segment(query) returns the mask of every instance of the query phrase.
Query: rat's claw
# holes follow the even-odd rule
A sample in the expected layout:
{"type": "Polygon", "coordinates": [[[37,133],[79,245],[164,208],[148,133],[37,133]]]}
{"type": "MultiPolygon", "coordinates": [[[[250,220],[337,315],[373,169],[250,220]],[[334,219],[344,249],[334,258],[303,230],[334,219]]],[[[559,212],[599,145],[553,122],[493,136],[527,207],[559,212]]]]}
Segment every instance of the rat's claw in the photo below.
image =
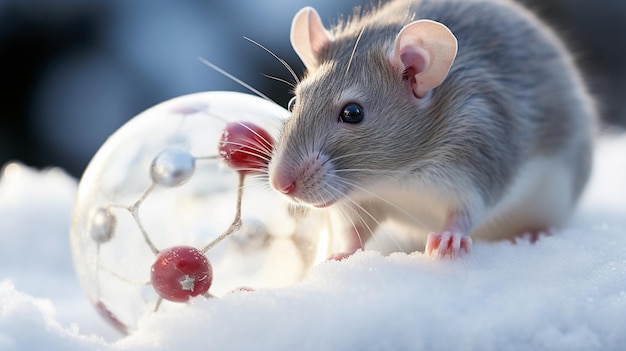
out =
{"type": "Polygon", "coordinates": [[[461,250],[468,254],[470,253],[472,244],[471,237],[454,232],[447,231],[442,233],[431,233],[428,235],[425,252],[429,256],[434,256],[435,250],[438,258],[444,258],[449,255],[451,259],[458,257],[461,250]]]}

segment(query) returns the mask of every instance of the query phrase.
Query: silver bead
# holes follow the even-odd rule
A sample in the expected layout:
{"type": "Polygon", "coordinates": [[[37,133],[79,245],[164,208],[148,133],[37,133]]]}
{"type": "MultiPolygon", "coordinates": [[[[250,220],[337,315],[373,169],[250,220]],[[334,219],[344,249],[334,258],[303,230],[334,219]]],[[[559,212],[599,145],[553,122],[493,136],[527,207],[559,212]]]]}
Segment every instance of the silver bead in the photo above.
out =
{"type": "Polygon", "coordinates": [[[169,187],[173,187],[181,185],[188,181],[194,172],[195,168],[195,158],[187,151],[171,148],[173,149],[166,149],[156,156],[151,165],[150,175],[153,182],[162,186],[169,187]]]}
{"type": "Polygon", "coordinates": [[[104,243],[109,241],[113,237],[116,227],[116,218],[111,212],[109,208],[99,207],[92,214],[90,220],[89,233],[92,239],[98,243],[104,243]]]}

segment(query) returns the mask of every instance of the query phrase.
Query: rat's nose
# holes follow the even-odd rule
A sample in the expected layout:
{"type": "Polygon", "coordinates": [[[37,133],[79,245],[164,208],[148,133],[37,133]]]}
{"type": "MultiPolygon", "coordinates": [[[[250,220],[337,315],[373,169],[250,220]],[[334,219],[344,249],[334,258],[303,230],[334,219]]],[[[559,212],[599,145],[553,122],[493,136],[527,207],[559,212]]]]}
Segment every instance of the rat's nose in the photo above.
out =
{"type": "Polygon", "coordinates": [[[276,190],[286,195],[292,195],[296,188],[296,182],[293,176],[286,174],[283,172],[273,172],[275,173],[270,172],[270,179],[271,187],[276,190]]]}
{"type": "Polygon", "coordinates": [[[284,194],[288,195],[294,191],[296,187],[296,185],[295,181],[286,179],[274,179],[273,186],[275,189],[284,194]]]}
{"type": "Polygon", "coordinates": [[[277,189],[281,192],[288,195],[288,194],[292,193],[296,186],[295,182],[291,182],[290,184],[283,186],[281,186],[277,189]]]}

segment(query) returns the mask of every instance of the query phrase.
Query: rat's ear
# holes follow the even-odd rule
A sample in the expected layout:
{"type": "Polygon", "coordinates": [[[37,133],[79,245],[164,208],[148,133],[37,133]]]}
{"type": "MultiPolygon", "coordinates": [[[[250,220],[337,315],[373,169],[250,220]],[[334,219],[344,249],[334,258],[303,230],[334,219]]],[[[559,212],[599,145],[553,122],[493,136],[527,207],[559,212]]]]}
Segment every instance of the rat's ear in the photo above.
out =
{"type": "Polygon", "coordinates": [[[446,77],[457,53],[457,40],[450,30],[441,23],[429,20],[419,20],[406,25],[399,33],[396,38],[394,48],[390,58],[392,66],[404,72],[405,76],[411,83],[413,94],[418,98],[422,98],[432,89],[441,84],[446,77]]]}
{"type": "Polygon", "coordinates": [[[290,38],[293,48],[308,69],[310,70],[318,66],[319,62],[319,54],[322,48],[333,40],[331,35],[324,26],[319,15],[316,10],[310,7],[305,7],[296,14],[292,22],[290,38]]]}

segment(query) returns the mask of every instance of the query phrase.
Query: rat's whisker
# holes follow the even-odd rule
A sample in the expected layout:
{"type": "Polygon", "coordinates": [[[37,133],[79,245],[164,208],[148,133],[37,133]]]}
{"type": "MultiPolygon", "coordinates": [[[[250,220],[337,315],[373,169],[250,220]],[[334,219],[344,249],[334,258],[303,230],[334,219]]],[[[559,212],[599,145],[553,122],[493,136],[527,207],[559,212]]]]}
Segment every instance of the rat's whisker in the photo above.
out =
{"type": "Polygon", "coordinates": [[[353,231],[357,234],[359,241],[361,244],[362,247],[363,245],[363,241],[360,234],[359,235],[358,227],[354,220],[353,221],[353,216],[352,216],[348,213],[348,209],[342,209],[341,212],[342,217],[349,223],[349,227],[351,227],[353,231]]]}
{"type": "Polygon", "coordinates": [[[271,148],[273,147],[273,144],[271,140],[268,140],[256,130],[245,123],[240,121],[237,121],[238,124],[246,129],[252,133],[257,137],[262,140],[266,147],[271,148]]]}
{"type": "Polygon", "coordinates": [[[352,172],[363,173],[375,174],[396,175],[406,175],[406,172],[401,171],[397,170],[387,170],[367,169],[363,169],[356,168],[352,169],[340,169],[333,171],[336,173],[348,173],[352,172]]]}
{"type": "Polygon", "coordinates": [[[277,195],[272,191],[273,190],[268,188],[267,183],[266,181],[262,180],[262,178],[258,177],[252,173],[250,174],[251,178],[255,181],[249,182],[250,183],[245,185],[245,189],[251,191],[261,191],[268,194],[264,194],[264,196],[269,196],[269,194],[272,194],[272,196],[277,195]]]}
{"type": "Polygon", "coordinates": [[[345,81],[352,63],[356,52],[357,48],[362,36],[365,29],[365,25],[364,27],[362,27],[356,40],[347,65],[346,72],[345,70],[343,81],[345,81]]]}
{"type": "Polygon", "coordinates": [[[297,75],[290,65],[288,65],[286,61],[279,57],[274,53],[270,50],[256,41],[248,37],[243,36],[245,37],[243,38],[256,45],[267,52],[268,53],[280,62],[290,73],[294,79],[297,84],[301,83],[297,75]]]}
{"type": "Polygon", "coordinates": [[[430,231],[433,231],[433,228],[431,228],[416,217],[403,208],[397,205],[385,198],[369,190],[365,187],[359,185],[353,182],[346,180],[341,177],[334,175],[329,174],[329,176],[335,178],[336,181],[364,192],[392,207],[409,218],[417,224],[430,231]]]}
{"type": "MultiPolygon", "coordinates": [[[[233,142],[228,142],[224,144],[227,145],[232,145],[242,147],[242,148],[236,151],[239,153],[249,155],[259,159],[264,160],[267,164],[271,160],[271,156],[268,152],[261,149],[254,149],[250,148],[250,146],[245,144],[233,142]]],[[[259,164],[264,164],[261,162],[259,162],[259,164]]]]}
{"type": "Polygon", "coordinates": [[[381,150],[368,150],[366,151],[356,152],[332,157],[334,158],[330,158],[325,162],[329,162],[331,161],[335,162],[342,159],[346,158],[350,158],[362,156],[370,158],[377,156],[382,157],[387,157],[387,153],[381,150]]]}
{"type": "MultiPolygon", "coordinates": [[[[378,242],[374,229],[370,226],[369,221],[363,216],[369,217],[376,227],[380,227],[381,223],[371,212],[366,209],[356,201],[349,196],[345,196],[346,199],[354,205],[354,207],[349,207],[354,215],[359,219],[361,223],[369,233],[369,237],[378,242]]],[[[400,250],[403,250],[402,246],[397,242],[393,236],[389,236],[389,238],[394,245],[400,250]]],[[[361,247],[363,247],[364,243],[361,236],[356,227],[355,229],[361,243],[361,247]]]]}
{"type": "Polygon", "coordinates": [[[282,78],[265,74],[262,74],[264,77],[281,82],[289,86],[293,89],[295,89],[295,84],[286,80],[282,78]]]}
{"type": "MultiPolygon", "coordinates": [[[[346,217],[351,224],[352,229],[357,237],[359,241],[360,247],[363,248],[364,246],[364,241],[362,237],[362,233],[360,233],[359,228],[359,227],[352,218],[357,217],[360,223],[364,223],[364,219],[360,216],[356,210],[348,207],[344,213],[345,219],[346,217]],[[348,209],[352,214],[351,216],[349,212],[348,214],[348,209]]],[[[370,228],[371,235],[370,233],[370,237],[373,233],[370,228]]],[[[368,225],[366,227],[369,229],[368,225]]]]}
{"type": "MultiPolygon", "coordinates": [[[[370,232],[370,238],[376,242],[379,247],[382,246],[379,241],[378,237],[367,223],[363,218],[362,216],[359,216],[369,232],[370,232]]],[[[360,210],[364,212],[376,223],[378,229],[382,226],[379,220],[375,218],[374,217],[371,213],[365,210],[362,206],[357,204],[353,201],[351,199],[351,202],[357,206],[360,210]]],[[[389,235],[388,237],[393,244],[398,250],[403,251],[403,249],[401,245],[397,242],[393,236],[389,235]]]]}
{"type": "MultiPolygon", "coordinates": [[[[349,228],[350,226],[357,237],[361,248],[363,248],[365,243],[362,237],[363,232],[361,234],[358,228],[360,228],[354,220],[357,217],[359,217],[359,222],[363,223],[370,232],[370,236],[373,236],[373,231],[366,225],[365,220],[355,209],[350,207],[348,208],[338,207],[338,211],[341,216],[348,225],[349,228]]],[[[323,190],[329,197],[333,197],[333,192],[329,189],[324,188],[323,190]]]]}
{"type": "MultiPolygon", "coordinates": [[[[382,247],[378,237],[368,223],[368,221],[361,215],[361,211],[366,215],[371,218],[374,223],[376,224],[376,228],[380,228],[381,224],[379,220],[375,217],[361,205],[359,204],[348,196],[346,198],[357,208],[351,207],[350,208],[355,215],[358,216],[361,222],[365,227],[370,234],[369,237],[376,242],[379,247],[382,247]]],[[[392,244],[400,251],[404,251],[403,247],[397,241],[392,235],[387,235],[392,244]]],[[[361,243],[362,248],[364,243],[361,243]]]]}
{"type": "Polygon", "coordinates": [[[229,73],[206,59],[202,57],[198,57],[199,61],[221,74],[232,80],[247,89],[256,94],[260,97],[264,99],[277,105],[277,103],[267,96],[258,90],[247,83],[229,73]]]}

